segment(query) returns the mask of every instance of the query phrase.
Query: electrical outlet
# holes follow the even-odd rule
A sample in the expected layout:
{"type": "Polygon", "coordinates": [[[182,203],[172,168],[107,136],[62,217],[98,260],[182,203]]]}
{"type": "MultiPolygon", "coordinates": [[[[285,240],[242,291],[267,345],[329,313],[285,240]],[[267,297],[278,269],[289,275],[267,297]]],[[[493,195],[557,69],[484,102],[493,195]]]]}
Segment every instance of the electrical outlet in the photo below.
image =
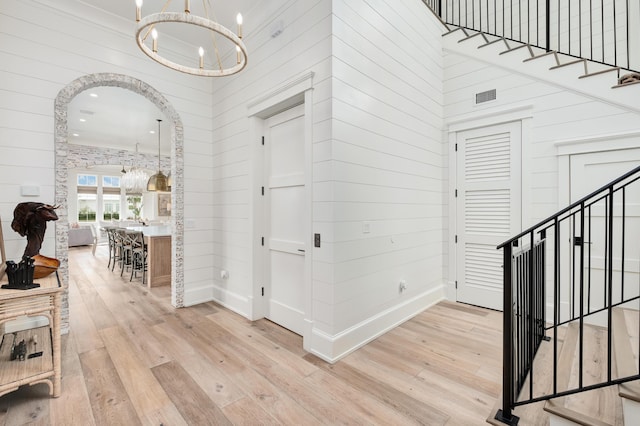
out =
{"type": "Polygon", "coordinates": [[[407,290],[407,284],[405,280],[401,280],[399,284],[399,290],[401,293],[407,290]]]}
{"type": "Polygon", "coordinates": [[[321,237],[319,233],[315,233],[317,234],[314,234],[314,246],[319,248],[320,246],[321,248],[321,237]]]}

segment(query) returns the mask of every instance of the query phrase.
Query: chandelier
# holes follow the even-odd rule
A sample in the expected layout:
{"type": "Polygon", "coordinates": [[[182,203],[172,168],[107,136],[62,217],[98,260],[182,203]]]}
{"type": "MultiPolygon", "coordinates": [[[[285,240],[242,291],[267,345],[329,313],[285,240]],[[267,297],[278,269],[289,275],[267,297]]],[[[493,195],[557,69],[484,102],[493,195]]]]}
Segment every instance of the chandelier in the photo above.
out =
{"type": "Polygon", "coordinates": [[[126,193],[131,194],[142,194],[146,188],[148,177],[147,173],[142,169],[138,167],[134,166],[127,172],[122,176],[121,181],[122,186],[125,188],[126,193]]]}
{"type": "MultiPolygon", "coordinates": [[[[124,188],[126,193],[133,194],[142,194],[146,187],[148,178],[148,174],[142,169],[136,166],[132,166],[130,170],[127,172],[123,164],[123,167],[121,171],[122,175],[121,180],[121,184],[124,188]]],[[[136,143],[135,152],[138,153],[138,143],[136,143]]]]}
{"type": "Polygon", "coordinates": [[[136,0],[136,41],[140,49],[150,58],[163,65],[178,71],[198,76],[217,77],[228,76],[239,72],[247,66],[247,51],[242,39],[242,14],[237,14],[238,31],[237,35],[225,27],[210,18],[211,9],[210,0],[202,0],[203,7],[206,17],[191,14],[190,0],[184,0],[184,12],[166,12],[171,0],[167,1],[160,12],[142,17],[142,0],[136,0]],[[185,57],[193,57],[191,65],[181,64],[162,55],[159,46],[159,33],[156,27],[170,23],[184,24],[205,29],[210,35],[210,45],[206,49],[201,45],[191,53],[186,54],[185,57]],[[222,58],[218,42],[225,39],[233,44],[236,54],[232,61],[226,61],[222,58]],[[211,66],[205,66],[205,62],[212,62],[211,66]],[[217,39],[215,35],[220,35],[223,39],[217,39]]]}
{"type": "Polygon", "coordinates": [[[160,127],[161,119],[157,119],[158,125],[158,172],[150,177],[146,185],[147,191],[154,192],[166,192],[170,191],[167,182],[167,177],[163,173],[160,168],[161,157],[160,146],[160,127]]]}

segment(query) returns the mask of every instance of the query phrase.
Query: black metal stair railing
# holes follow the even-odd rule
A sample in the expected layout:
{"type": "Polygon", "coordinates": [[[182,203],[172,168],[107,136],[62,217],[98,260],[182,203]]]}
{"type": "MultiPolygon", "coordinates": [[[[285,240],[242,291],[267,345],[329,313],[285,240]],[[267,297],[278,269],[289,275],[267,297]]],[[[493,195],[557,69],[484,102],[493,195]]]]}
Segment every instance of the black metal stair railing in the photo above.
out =
{"type": "Polygon", "coordinates": [[[502,408],[495,418],[507,424],[517,424],[513,411],[518,406],[639,379],[639,373],[621,377],[614,370],[612,356],[612,310],[620,306],[638,311],[640,298],[640,246],[637,242],[640,235],[640,166],[505,242],[497,248],[503,250],[504,311],[503,318],[503,393],[502,408]],[[584,382],[585,347],[583,333],[589,323],[600,324],[606,331],[606,376],[603,380],[584,382]],[[570,323],[578,328],[579,355],[575,362],[579,383],[568,386],[558,384],[559,335],[570,323]],[[551,340],[553,354],[543,368],[553,373],[551,385],[543,389],[536,386],[536,354],[543,340],[551,340]]]}
{"type": "Polygon", "coordinates": [[[640,9],[637,0],[422,0],[444,23],[467,29],[473,30],[567,55],[614,67],[637,71],[640,67],[640,9]]]}

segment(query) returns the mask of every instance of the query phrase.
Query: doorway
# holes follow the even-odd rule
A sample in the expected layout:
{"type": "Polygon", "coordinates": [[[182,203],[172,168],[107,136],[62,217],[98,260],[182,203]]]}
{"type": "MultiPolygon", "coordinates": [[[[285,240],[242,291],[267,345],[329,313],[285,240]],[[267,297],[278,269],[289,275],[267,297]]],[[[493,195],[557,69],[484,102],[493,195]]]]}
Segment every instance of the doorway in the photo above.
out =
{"type": "Polygon", "coordinates": [[[488,126],[462,131],[456,133],[456,244],[456,300],[461,302],[498,310],[502,310],[503,275],[502,270],[502,252],[495,247],[521,230],[521,121],[488,126]]]}
{"type": "Polygon", "coordinates": [[[265,267],[263,281],[265,285],[264,289],[265,317],[274,322],[300,335],[304,335],[306,258],[307,249],[305,239],[307,216],[306,202],[307,198],[305,158],[305,128],[304,105],[300,105],[277,114],[265,120],[263,160],[265,174],[264,179],[264,210],[265,228],[264,245],[265,267]]]}
{"type": "MultiPolygon", "coordinates": [[[[97,156],[95,150],[88,152],[74,151],[69,141],[67,116],[69,104],[77,94],[91,88],[103,86],[123,88],[143,96],[153,103],[168,119],[171,129],[171,157],[172,191],[173,196],[171,224],[172,232],[172,260],[171,302],[174,307],[184,307],[184,264],[175,260],[184,258],[184,215],[183,192],[184,188],[183,173],[184,166],[183,149],[183,126],[179,115],[170,102],[158,91],[146,83],[130,76],[111,73],[98,73],[81,77],[68,84],[58,94],[55,100],[55,151],[65,155],[56,155],[55,162],[56,183],[55,202],[59,205],[66,205],[68,197],[68,190],[67,186],[69,169],[75,167],[99,164],[122,164],[119,151],[104,151],[97,156]]],[[[67,283],[69,278],[68,261],[68,247],[67,242],[69,226],[68,209],[60,209],[58,213],[59,219],[56,223],[56,234],[65,238],[56,238],[56,257],[62,262],[59,271],[62,281],[67,283]]],[[[70,326],[67,312],[61,320],[63,333],[67,331],[70,326]]],[[[63,297],[62,311],[68,312],[68,299],[63,297]]]]}
{"type": "MultiPolygon", "coordinates": [[[[589,295],[586,302],[590,310],[595,310],[605,305],[608,283],[606,266],[610,249],[614,269],[612,291],[613,300],[619,300],[623,291],[626,299],[638,295],[637,285],[639,276],[640,247],[633,237],[640,233],[640,188],[636,185],[631,185],[623,191],[616,191],[613,195],[613,206],[601,201],[591,203],[588,207],[588,214],[584,226],[585,256],[589,259],[585,264],[584,276],[588,277],[589,295]],[[613,224],[609,223],[606,212],[610,206],[613,212],[613,224]],[[610,225],[613,232],[611,236],[612,246],[608,246],[610,225]],[[623,196],[626,206],[623,210],[623,196]]],[[[633,169],[640,163],[640,148],[574,154],[569,156],[570,178],[570,202],[575,202],[633,169]]],[[[574,250],[569,253],[577,259],[571,258],[567,264],[579,265],[580,250],[574,250]]],[[[606,327],[607,319],[604,313],[591,321],[598,321],[606,327]]],[[[580,226],[579,217],[575,217],[572,227],[579,233],[580,226]]]]}

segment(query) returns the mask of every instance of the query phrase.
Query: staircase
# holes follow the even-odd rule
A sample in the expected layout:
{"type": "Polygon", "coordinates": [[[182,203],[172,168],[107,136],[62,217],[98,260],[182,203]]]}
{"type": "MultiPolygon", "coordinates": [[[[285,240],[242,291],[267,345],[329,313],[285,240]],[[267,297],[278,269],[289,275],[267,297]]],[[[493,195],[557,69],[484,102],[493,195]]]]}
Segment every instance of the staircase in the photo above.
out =
{"type": "Polygon", "coordinates": [[[505,309],[503,327],[503,393],[500,404],[486,421],[492,424],[529,424],[615,426],[640,424],[640,243],[640,214],[634,210],[640,205],[640,166],[629,172],[499,246],[504,256],[504,302],[505,309]]]}
{"type": "MultiPolygon", "coordinates": [[[[499,403],[486,421],[495,425],[640,425],[640,242],[640,171],[638,167],[502,244],[504,281],[503,360],[503,391],[499,403]]],[[[443,25],[443,51],[497,67],[634,112],[640,112],[640,2],[627,0],[423,0],[443,25]]]]}
{"type": "Polygon", "coordinates": [[[640,12],[640,4],[623,0],[602,0],[603,8],[593,11],[582,10],[582,2],[575,0],[523,0],[517,1],[489,0],[422,0],[434,12],[444,27],[443,50],[477,61],[504,68],[516,73],[636,112],[640,112],[640,103],[636,102],[640,94],[640,12]],[[507,16],[503,15],[502,5],[507,9],[507,16]],[[575,10],[571,13],[571,4],[575,10]]]}

